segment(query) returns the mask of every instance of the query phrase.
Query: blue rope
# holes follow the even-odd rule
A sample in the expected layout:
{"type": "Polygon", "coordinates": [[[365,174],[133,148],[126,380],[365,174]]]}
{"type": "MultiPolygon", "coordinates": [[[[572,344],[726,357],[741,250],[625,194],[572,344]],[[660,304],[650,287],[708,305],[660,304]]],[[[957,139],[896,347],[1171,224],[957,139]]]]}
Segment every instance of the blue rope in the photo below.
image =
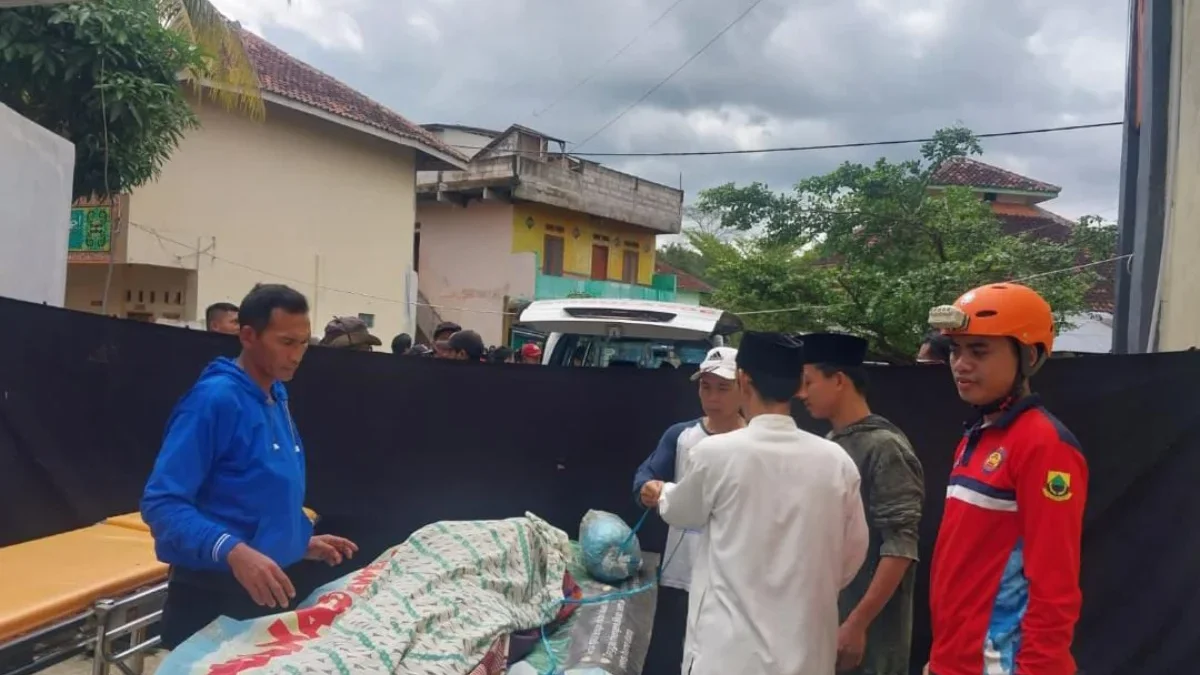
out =
{"type": "MultiPolygon", "coordinates": [[[[660,559],[654,581],[641,586],[578,599],[568,598],[555,602],[555,609],[564,605],[587,605],[611,602],[635,596],[648,591],[659,585],[663,570],[673,557],[683,541],[682,536],[668,555],[660,559]]],[[[558,669],[557,659],[546,635],[545,624],[540,629],[540,635],[541,643],[547,654],[549,665],[547,671],[542,675],[563,675],[558,669]]],[[[628,544],[641,528],[652,509],[647,508],[643,513],[621,545],[622,549],[628,544]]]]}

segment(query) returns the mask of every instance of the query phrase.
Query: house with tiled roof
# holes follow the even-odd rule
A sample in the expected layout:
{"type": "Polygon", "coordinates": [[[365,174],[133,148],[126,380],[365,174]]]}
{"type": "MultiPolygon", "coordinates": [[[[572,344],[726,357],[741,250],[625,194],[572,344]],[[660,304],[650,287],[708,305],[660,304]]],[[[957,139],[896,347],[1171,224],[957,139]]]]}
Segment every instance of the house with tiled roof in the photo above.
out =
{"type": "Polygon", "coordinates": [[[656,263],[656,237],[681,231],[683,191],[568,154],[563,140],[515,123],[502,131],[455,124],[427,124],[424,128],[452,148],[471,157],[466,169],[423,170],[417,177],[418,262],[419,290],[418,329],[426,336],[444,319],[477,330],[488,344],[512,343],[519,328],[511,320],[530,301],[571,297],[588,297],[678,301],[680,293],[677,275],[660,273],[656,263]]]}
{"type": "MultiPolygon", "coordinates": [[[[1073,222],[1043,207],[1045,203],[1058,197],[1062,188],[1056,185],[1033,179],[969,157],[954,157],[942,163],[934,173],[930,182],[930,191],[936,193],[948,187],[967,187],[989,203],[1003,230],[1010,235],[1029,235],[1057,242],[1064,242],[1070,239],[1073,222]]],[[[1115,262],[1091,268],[1100,277],[1088,293],[1090,315],[1071,318],[1078,330],[1060,337],[1060,350],[1065,351],[1074,344],[1075,333],[1081,333],[1085,323],[1089,336],[1098,330],[1094,323],[1103,324],[1111,332],[1112,315],[1115,305],[1115,262]]],[[[1097,341],[1089,339],[1088,344],[1097,341]]],[[[1097,344],[1106,340],[1100,338],[1097,344]]]]}
{"type": "MultiPolygon", "coordinates": [[[[930,189],[935,192],[949,186],[969,187],[992,205],[993,211],[1007,234],[1026,234],[1058,242],[1065,242],[1070,238],[1073,222],[1043,207],[1044,203],[1054,199],[1061,193],[1061,187],[1040,181],[967,157],[957,157],[946,161],[934,172],[930,189]]],[[[1115,268],[1111,264],[1097,266],[1096,271],[1102,277],[1089,294],[1090,310],[1111,313],[1114,307],[1114,290],[1115,268]]]]}
{"type": "MultiPolygon", "coordinates": [[[[258,75],[267,115],[261,122],[217,106],[205,92],[189,93],[201,126],[186,135],[155,181],[134,190],[105,216],[112,225],[111,242],[101,250],[72,250],[69,255],[67,307],[99,312],[108,285],[108,313],[148,321],[190,322],[200,320],[207,305],[221,301],[238,302],[256,282],[287,283],[308,295],[317,329],[335,315],[361,316],[387,344],[395,333],[414,331],[416,317],[417,277],[414,257],[417,171],[463,170],[469,162],[466,155],[382,103],[289,54],[259,36],[242,31],[243,43],[258,75]]],[[[80,222],[101,222],[105,219],[89,211],[80,222]]]]}
{"type": "Polygon", "coordinates": [[[700,278],[659,259],[655,265],[656,274],[666,277],[673,277],[675,281],[675,302],[683,304],[700,305],[705,304],[705,300],[716,290],[700,278]]]}

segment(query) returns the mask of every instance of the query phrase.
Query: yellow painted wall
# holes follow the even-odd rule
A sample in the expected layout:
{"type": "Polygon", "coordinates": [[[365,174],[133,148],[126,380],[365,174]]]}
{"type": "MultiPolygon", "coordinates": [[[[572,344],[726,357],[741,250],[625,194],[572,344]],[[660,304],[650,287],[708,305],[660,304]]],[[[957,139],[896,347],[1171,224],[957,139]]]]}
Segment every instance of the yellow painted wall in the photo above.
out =
{"type": "Polygon", "coordinates": [[[564,228],[564,275],[588,278],[591,273],[592,245],[602,243],[594,240],[594,235],[598,234],[621,240],[622,246],[611,245],[608,260],[608,280],[620,282],[622,276],[624,241],[638,241],[639,264],[636,282],[641,285],[651,285],[655,267],[655,235],[644,230],[611,221],[598,221],[585,214],[538,204],[516,203],[513,209],[513,253],[535,252],[541,261],[544,255],[543,246],[548,224],[564,228]],[[527,218],[532,218],[534,226],[529,228],[527,218]],[[575,227],[579,229],[579,237],[574,236],[575,227]]]}

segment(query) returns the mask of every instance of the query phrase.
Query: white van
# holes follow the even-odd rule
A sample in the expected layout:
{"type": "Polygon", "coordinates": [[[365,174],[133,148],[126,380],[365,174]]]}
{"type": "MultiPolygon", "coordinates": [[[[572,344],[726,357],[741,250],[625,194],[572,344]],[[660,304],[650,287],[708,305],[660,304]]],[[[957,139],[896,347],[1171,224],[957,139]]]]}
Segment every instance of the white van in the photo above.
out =
{"type": "Polygon", "coordinates": [[[657,369],[666,362],[676,367],[699,365],[711,347],[724,345],[726,337],[744,329],[741,319],[733,314],[716,308],[650,301],[582,298],[536,301],[530,304],[520,315],[520,324],[549,335],[543,350],[543,365],[598,367],[622,366],[657,369]]]}

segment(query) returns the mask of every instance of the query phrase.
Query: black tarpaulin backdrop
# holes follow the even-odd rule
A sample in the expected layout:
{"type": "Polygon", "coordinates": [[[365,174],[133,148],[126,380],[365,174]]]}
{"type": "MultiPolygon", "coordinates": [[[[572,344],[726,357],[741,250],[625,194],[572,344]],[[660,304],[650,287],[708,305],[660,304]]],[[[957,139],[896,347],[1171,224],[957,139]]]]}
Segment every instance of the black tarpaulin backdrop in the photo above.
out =
{"type": "MultiPolygon", "coordinates": [[[[532,511],[573,534],[588,508],[612,510],[632,520],[639,516],[630,491],[632,474],[668,425],[699,413],[694,390],[681,373],[464,364],[312,349],[291,388],[293,413],[308,450],[309,504],[323,515],[323,527],[355,537],[368,553],[401,541],[414,529],[437,520],[509,517],[532,511]]],[[[1200,548],[1194,525],[1200,521],[1200,352],[1051,361],[1037,382],[1047,404],[1081,439],[1090,464],[1091,489],[1084,543],[1084,611],[1076,637],[1075,653],[1087,675],[1192,673],[1200,657],[1200,548]]],[[[237,351],[234,338],[107,318],[0,299],[0,532],[2,546],[90,524],[110,515],[135,511],[171,407],[212,357],[237,351]]],[[[945,369],[938,367],[876,368],[871,399],[874,409],[905,429],[925,465],[928,497],[922,531],[922,560],[929,561],[953,449],[969,411],[957,400],[945,369]]],[[[922,663],[928,648],[927,584],[918,585],[914,662],[922,663]]],[[[661,552],[665,529],[651,517],[642,538],[646,547],[661,552]]],[[[823,430],[797,413],[803,426],[823,430]]]]}

